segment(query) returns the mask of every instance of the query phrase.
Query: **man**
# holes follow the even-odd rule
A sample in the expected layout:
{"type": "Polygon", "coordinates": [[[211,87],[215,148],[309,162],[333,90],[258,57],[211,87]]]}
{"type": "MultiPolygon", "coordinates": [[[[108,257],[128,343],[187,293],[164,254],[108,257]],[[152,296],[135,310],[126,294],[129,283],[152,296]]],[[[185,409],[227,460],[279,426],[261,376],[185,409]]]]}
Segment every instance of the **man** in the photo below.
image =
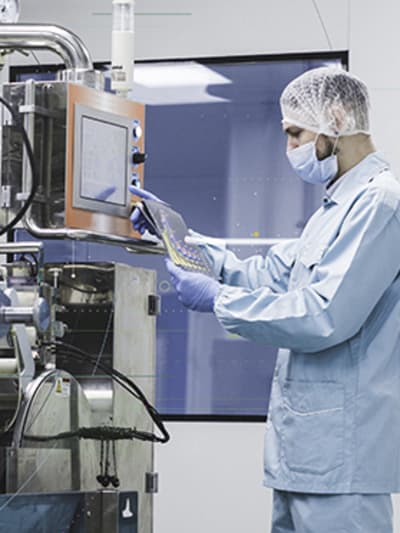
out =
{"type": "MultiPolygon", "coordinates": [[[[213,312],[225,329],[244,337],[280,347],[274,374],[265,439],[265,485],[274,489],[274,501],[272,533],[389,533],[393,530],[390,493],[400,491],[400,276],[400,187],[381,154],[375,151],[369,132],[369,105],[367,89],[361,81],[340,69],[323,67],[306,72],[288,85],[281,96],[282,124],[287,136],[287,155],[294,169],[302,179],[312,183],[325,183],[327,187],[322,205],[310,219],[300,238],[271,248],[266,258],[255,256],[243,261],[221,247],[204,243],[202,247],[210,258],[221,283],[202,275],[184,271],[167,262],[179,298],[189,309],[213,312]]],[[[138,228],[138,217],[136,213],[133,220],[138,228]]]]}

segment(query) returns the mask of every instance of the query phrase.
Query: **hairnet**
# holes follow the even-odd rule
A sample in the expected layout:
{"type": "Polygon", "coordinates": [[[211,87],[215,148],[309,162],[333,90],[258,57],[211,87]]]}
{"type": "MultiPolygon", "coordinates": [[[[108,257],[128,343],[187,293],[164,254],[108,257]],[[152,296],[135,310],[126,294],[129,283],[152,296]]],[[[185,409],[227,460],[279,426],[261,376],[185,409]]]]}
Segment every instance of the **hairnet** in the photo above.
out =
{"type": "Polygon", "coordinates": [[[367,87],[361,80],[338,67],[321,67],[308,71],[291,81],[283,91],[280,101],[283,121],[317,133],[321,133],[331,136],[342,136],[360,133],[369,134],[369,99],[367,87]]]}

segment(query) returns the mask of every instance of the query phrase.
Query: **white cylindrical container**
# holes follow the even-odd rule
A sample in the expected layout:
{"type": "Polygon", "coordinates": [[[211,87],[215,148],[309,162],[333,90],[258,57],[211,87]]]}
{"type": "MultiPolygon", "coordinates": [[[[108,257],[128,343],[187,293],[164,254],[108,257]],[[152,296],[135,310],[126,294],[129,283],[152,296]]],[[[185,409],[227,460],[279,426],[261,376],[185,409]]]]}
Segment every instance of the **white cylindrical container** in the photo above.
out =
{"type": "Polygon", "coordinates": [[[113,0],[113,14],[112,37],[112,63],[111,88],[119,94],[124,95],[133,88],[134,47],[134,0],[113,0]]]}

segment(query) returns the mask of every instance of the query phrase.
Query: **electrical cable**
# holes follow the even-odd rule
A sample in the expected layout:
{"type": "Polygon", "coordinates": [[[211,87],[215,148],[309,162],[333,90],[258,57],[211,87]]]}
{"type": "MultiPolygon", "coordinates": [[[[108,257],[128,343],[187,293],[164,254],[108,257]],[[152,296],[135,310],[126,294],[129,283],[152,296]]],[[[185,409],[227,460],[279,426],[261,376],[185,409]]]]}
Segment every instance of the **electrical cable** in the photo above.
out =
{"type": "Polygon", "coordinates": [[[97,359],[89,354],[75,347],[57,340],[56,344],[60,344],[64,346],[68,346],[68,351],[65,355],[71,356],[71,351],[76,350],[75,355],[86,361],[90,361],[93,365],[97,362],[99,368],[112,377],[119,385],[136,398],[141,401],[151,418],[163,435],[162,438],[156,436],[156,441],[164,443],[168,441],[170,437],[164,425],[158,412],[148,401],[141,389],[129,378],[117,370],[104,363],[97,361],[97,359]]]}
{"type": "MultiPolygon", "coordinates": [[[[97,366],[107,374],[123,388],[129,393],[142,402],[151,417],[165,437],[167,434],[169,440],[169,436],[163,425],[159,414],[156,410],[147,400],[144,394],[136,384],[126,376],[115,369],[104,363],[99,362],[97,366]],[[157,425],[161,422],[162,428],[157,425]]],[[[81,360],[88,361],[92,364],[95,364],[96,358],[84,352],[83,353],[71,353],[71,351],[68,351],[60,353],[64,355],[77,358],[81,360]]],[[[57,345],[60,341],[56,341],[57,345]]]]}
{"type": "MultiPolygon", "coordinates": [[[[107,368],[104,368],[104,363],[99,363],[98,367],[102,370],[130,394],[140,401],[141,397],[134,392],[122,381],[117,377],[110,372],[108,372],[107,368]]],[[[65,356],[82,362],[82,360],[86,362],[88,361],[85,357],[83,357],[79,354],[67,351],[58,350],[58,355],[65,356]]],[[[92,364],[94,364],[94,361],[89,361],[92,364]]],[[[107,367],[110,368],[112,367],[107,367]]]]}
{"type": "Polygon", "coordinates": [[[55,440],[72,437],[103,440],[136,439],[154,442],[165,443],[169,441],[170,436],[164,425],[158,412],[148,401],[141,389],[129,378],[117,370],[104,363],[97,360],[97,358],[75,346],[59,341],[54,342],[59,348],[59,354],[82,361],[89,362],[93,365],[97,364],[99,368],[129,393],[137,399],[141,401],[149,415],[162,434],[162,437],[150,432],[143,431],[139,431],[134,428],[121,428],[105,426],[90,428],[80,428],[73,432],[66,432],[50,436],[43,436],[23,435],[24,439],[39,441],[44,441],[55,440]]]}
{"type": "MultiPolygon", "coordinates": [[[[0,513],[16,498],[17,498],[19,494],[24,492],[25,487],[27,487],[31,481],[35,476],[47,462],[51,456],[50,452],[56,449],[57,445],[57,440],[51,447],[47,448],[47,453],[44,457],[42,461],[37,465],[35,470],[26,478],[18,488],[0,507],[0,513]]],[[[50,396],[49,392],[42,402],[39,411],[39,414],[47,402],[50,396]]],[[[38,391],[38,388],[34,393],[31,399],[35,398],[38,391]]],[[[31,423],[31,426],[34,421],[37,417],[37,414],[31,423]]]]}
{"type": "Polygon", "coordinates": [[[38,184],[39,180],[33,151],[28,135],[17,112],[14,110],[9,102],[0,96],[0,102],[10,113],[14,121],[14,125],[21,134],[28,158],[32,174],[32,181],[31,190],[23,206],[11,221],[2,228],[0,230],[0,236],[11,230],[23,217],[30,207],[32,203],[38,188],[38,184]]]}
{"type": "Polygon", "coordinates": [[[106,441],[127,440],[131,440],[136,439],[144,441],[160,442],[156,436],[152,433],[129,428],[110,426],[100,426],[96,427],[81,427],[74,431],[64,432],[50,436],[25,435],[23,439],[38,442],[44,442],[52,440],[63,440],[69,438],[77,437],[80,439],[86,439],[106,441]]]}

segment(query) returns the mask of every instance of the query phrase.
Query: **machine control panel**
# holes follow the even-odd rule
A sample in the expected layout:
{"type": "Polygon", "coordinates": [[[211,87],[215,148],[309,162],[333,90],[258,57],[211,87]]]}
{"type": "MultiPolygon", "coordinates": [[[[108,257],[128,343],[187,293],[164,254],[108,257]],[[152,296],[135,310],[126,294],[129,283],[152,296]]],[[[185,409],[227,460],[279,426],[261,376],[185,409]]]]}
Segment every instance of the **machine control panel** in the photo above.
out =
{"type": "Polygon", "coordinates": [[[144,164],[147,158],[144,147],[145,127],[144,105],[107,93],[100,93],[90,88],[71,84],[68,88],[68,114],[69,118],[66,179],[66,227],[83,229],[125,237],[136,237],[130,225],[129,216],[131,208],[131,196],[128,188],[131,183],[143,187],[144,164]]]}

